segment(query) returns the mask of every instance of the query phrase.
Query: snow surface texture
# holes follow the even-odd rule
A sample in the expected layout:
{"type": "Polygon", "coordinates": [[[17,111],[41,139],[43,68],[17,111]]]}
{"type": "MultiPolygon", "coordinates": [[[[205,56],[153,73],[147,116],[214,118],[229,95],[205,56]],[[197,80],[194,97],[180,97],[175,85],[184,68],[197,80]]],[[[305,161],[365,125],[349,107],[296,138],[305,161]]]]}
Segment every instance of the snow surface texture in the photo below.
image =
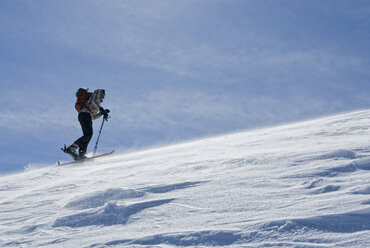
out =
{"type": "Polygon", "coordinates": [[[118,154],[85,163],[60,167],[52,166],[28,170],[24,172],[0,177],[0,247],[173,247],[177,246],[200,247],[222,246],[239,247],[370,247],[370,111],[360,111],[326,118],[282,126],[233,134],[128,154],[118,154]]]}

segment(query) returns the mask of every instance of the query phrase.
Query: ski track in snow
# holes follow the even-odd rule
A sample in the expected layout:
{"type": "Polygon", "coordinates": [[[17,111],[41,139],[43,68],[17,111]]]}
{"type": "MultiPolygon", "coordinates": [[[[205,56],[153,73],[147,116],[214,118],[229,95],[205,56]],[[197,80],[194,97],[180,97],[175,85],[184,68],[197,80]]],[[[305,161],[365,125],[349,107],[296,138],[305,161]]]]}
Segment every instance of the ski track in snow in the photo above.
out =
{"type": "Polygon", "coordinates": [[[217,246],[240,247],[370,247],[370,111],[360,111],[305,122],[232,134],[128,154],[117,154],[88,163],[61,167],[49,166],[27,166],[25,172],[0,176],[0,247],[212,247],[217,246]]]}

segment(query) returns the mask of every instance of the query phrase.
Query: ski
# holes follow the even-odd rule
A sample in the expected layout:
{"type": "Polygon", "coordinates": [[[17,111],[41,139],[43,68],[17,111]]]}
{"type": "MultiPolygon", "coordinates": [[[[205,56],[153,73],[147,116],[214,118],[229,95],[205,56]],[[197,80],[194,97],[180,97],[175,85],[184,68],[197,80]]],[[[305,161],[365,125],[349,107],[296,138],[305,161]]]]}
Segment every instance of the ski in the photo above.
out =
{"type": "Polygon", "coordinates": [[[106,156],[113,154],[115,150],[113,150],[110,152],[98,155],[92,157],[88,157],[83,159],[76,160],[71,162],[60,163],[58,160],[57,165],[57,166],[61,166],[73,164],[77,163],[81,163],[93,160],[93,159],[106,156]]]}

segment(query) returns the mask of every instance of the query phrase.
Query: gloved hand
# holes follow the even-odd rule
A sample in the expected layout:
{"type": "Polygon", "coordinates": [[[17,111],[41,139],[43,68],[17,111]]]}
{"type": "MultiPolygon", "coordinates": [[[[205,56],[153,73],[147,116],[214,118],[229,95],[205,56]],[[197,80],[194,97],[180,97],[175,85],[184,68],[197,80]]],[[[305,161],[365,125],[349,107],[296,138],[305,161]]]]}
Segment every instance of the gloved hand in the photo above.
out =
{"type": "Polygon", "coordinates": [[[108,121],[109,115],[107,114],[111,111],[109,109],[105,109],[101,107],[100,106],[100,110],[99,108],[101,114],[103,115],[105,120],[108,121]]]}

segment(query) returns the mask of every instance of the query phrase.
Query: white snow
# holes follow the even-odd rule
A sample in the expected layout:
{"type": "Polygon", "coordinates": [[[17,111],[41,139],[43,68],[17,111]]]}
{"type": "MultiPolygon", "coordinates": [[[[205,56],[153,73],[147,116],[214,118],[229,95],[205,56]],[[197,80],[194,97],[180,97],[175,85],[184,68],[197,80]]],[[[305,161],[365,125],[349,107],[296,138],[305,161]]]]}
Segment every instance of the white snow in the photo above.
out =
{"type": "Polygon", "coordinates": [[[117,154],[87,163],[60,167],[52,166],[28,166],[25,172],[0,177],[0,247],[173,247],[177,246],[200,247],[224,246],[237,247],[370,247],[370,111],[366,110],[293,124],[232,134],[175,145],[127,154],[117,154]]]}

